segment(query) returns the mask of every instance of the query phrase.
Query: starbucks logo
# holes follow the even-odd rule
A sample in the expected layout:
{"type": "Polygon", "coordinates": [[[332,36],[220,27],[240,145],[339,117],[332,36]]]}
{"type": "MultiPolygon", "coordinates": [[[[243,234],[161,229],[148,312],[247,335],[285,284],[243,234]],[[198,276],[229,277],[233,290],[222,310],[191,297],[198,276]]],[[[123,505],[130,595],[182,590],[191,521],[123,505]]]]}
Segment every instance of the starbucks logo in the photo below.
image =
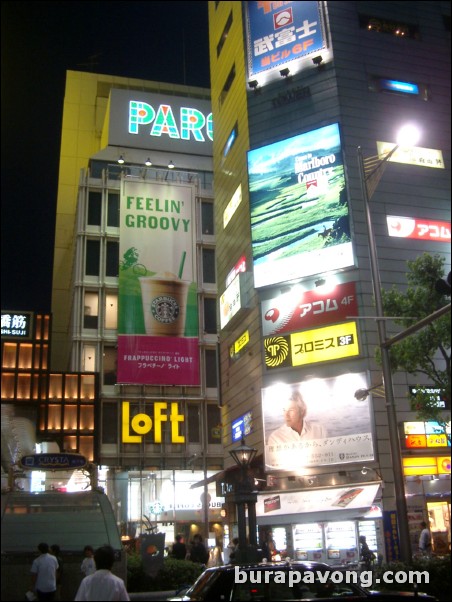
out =
{"type": "Polygon", "coordinates": [[[173,297],[165,295],[154,298],[151,303],[151,313],[155,320],[164,324],[171,324],[178,318],[180,310],[178,303],[173,297]]]}

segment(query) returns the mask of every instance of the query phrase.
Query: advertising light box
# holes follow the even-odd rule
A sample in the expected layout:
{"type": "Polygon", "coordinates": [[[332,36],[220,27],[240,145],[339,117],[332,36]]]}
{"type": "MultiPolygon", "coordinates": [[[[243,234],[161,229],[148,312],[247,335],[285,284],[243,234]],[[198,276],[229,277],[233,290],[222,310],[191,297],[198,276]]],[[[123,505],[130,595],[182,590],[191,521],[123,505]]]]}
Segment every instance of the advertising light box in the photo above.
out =
{"type": "Polygon", "coordinates": [[[325,47],[325,41],[323,31],[319,2],[312,1],[298,2],[264,2],[252,1],[244,3],[246,8],[246,19],[248,58],[248,74],[252,76],[281,66],[319,51],[325,47]]]}
{"type": "Polygon", "coordinates": [[[451,223],[449,222],[416,218],[392,216],[387,216],[388,235],[392,237],[407,238],[422,240],[442,242],[451,243],[451,223]]]}
{"type": "Polygon", "coordinates": [[[134,90],[111,89],[110,108],[108,126],[108,144],[112,146],[160,150],[212,156],[213,124],[210,101],[200,99],[145,92],[134,90]]]}
{"type": "Polygon", "coordinates": [[[354,261],[349,222],[349,211],[339,129],[337,123],[247,152],[248,166],[253,264],[255,288],[268,286],[354,265],[354,261]]]}
{"type": "Polygon", "coordinates": [[[359,312],[356,296],[356,286],[354,282],[350,282],[336,285],[333,290],[324,291],[322,286],[308,291],[298,291],[296,287],[288,293],[282,294],[262,302],[262,331],[264,336],[297,331],[310,327],[337,322],[344,320],[349,316],[357,316],[359,312]]]}
{"type": "Polygon", "coordinates": [[[7,338],[29,339],[32,337],[33,327],[33,313],[21,311],[10,311],[2,310],[1,315],[1,336],[7,338]]]}
{"type": "Polygon", "coordinates": [[[301,470],[305,467],[310,467],[371,461],[374,457],[370,404],[369,398],[359,402],[355,397],[356,390],[369,387],[365,373],[346,373],[332,378],[309,378],[293,384],[279,383],[262,389],[262,409],[264,433],[265,467],[268,471],[276,470],[285,471],[301,470]]]}
{"type": "Polygon", "coordinates": [[[265,354],[265,362],[267,369],[300,366],[320,362],[335,360],[359,355],[359,349],[356,322],[348,322],[340,324],[332,325],[323,328],[295,333],[285,336],[268,337],[264,340],[265,354]]]}
{"type": "Polygon", "coordinates": [[[235,277],[231,283],[220,297],[220,328],[223,329],[241,309],[244,309],[248,307],[249,300],[247,290],[247,281],[246,272],[240,272],[235,277]]]}

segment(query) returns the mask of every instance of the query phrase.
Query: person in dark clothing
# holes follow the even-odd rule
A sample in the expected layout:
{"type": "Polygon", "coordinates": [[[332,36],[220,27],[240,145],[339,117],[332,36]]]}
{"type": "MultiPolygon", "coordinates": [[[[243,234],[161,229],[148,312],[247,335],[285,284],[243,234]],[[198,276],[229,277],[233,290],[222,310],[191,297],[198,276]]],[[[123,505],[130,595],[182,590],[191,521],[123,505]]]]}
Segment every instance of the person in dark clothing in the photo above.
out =
{"type": "Polygon", "coordinates": [[[359,537],[360,547],[360,551],[361,561],[366,569],[370,569],[372,565],[372,561],[375,559],[375,555],[370,549],[367,543],[365,535],[359,537]]]}
{"type": "Polygon", "coordinates": [[[209,555],[205,546],[203,542],[202,536],[199,534],[194,534],[192,545],[190,551],[190,561],[202,564],[206,564],[208,560],[209,555]]]}
{"type": "Polygon", "coordinates": [[[182,542],[182,535],[178,534],[175,539],[176,540],[172,547],[171,553],[171,557],[176,558],[174,559],[184,560],[186,557],[187,553],[187,549],[185,543],[182,542]]]}

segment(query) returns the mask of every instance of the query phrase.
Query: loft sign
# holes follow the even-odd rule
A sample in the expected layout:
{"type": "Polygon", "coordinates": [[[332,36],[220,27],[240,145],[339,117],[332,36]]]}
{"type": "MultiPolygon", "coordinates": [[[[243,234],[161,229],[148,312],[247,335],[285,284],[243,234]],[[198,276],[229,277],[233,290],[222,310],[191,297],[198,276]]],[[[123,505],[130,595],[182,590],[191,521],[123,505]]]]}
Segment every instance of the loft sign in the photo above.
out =
{"type": "Polygon", "coordinates": [[[179,413],[177,402],[153,402],[153,413],[152,417],[146,413],[140,413],[130,417],[130,402],[122,401],[122,443],[141,443],[144,436],[153,431],[154,439],[154,443],[162,443],[162,424],[169,421],[171,425],[171,443],[185,443],[185,436],[179,433],[179,423],[184,422],[185,416],[179,413]]]}
{"type": "Polygon", "coordinates": [[[137,135],[146,126],[150,136],[157,137],[167,136],[172,139],[191,140],[198,142],[205,142],[207,137],[211,142],[213,139],[213,127],[212,112],[206,115],[199,109],[181,106],[178,111],[169,104],[161,104],[157,107],[143,101],[135,100],[130,100],[128,118],[128,133],[137,135]]]}

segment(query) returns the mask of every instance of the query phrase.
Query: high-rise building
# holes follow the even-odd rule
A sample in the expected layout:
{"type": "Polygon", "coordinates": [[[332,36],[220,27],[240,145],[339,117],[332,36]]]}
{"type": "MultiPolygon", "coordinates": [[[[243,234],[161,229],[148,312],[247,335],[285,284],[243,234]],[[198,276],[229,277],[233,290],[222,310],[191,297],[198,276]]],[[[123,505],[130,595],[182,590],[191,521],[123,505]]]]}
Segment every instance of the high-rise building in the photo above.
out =
{"type": "MultiPolygon", "coordinates": [[[[437,551],[447,550],[450,537],[450,439],[441,426],[417,421],[410,405],[410,387],[432,385],[423,374],[394,373],[392,383],[383,383],[382,368],[376,359],[382,314],[375,308],[373,282],[385,289],[406,287],[407,262],[427,253],[440,256],[450,268],[450,3],[438,2],[209,2],[209,21],[212,109],[215,125],[213,152],[217,256],[217,283],[220,302],[220,382],[225,466],[233,462],[228,456],[243,434],[247,445],[258,449],[254,468],[263,467],[267,478],[257,480],[257,528],[262,539],[271,531],[277,548],[292,557],[338,563],[358,560],[358,536],[365,534],[371,547],[389,561],[404,556],[398,530],[406,533],[415,552],[420,522],[429,518],[437,551]],[[414,147],[397,146],[396,130],[405,124],[417,125],[423,135],[414,147]],[[396,515],[405,505],[408,516],[396,515]],[[393,389],[396,410],[389,397],[393,389]]],[[[385,318],[388,338],[404,328],[385,318]]]]}
{"type": "MultiPolygon", "coordinates": [[[[191,490],[190,485],[222,469],[221,421],[217,385],[217,353],[215,241],[213,209],[212,126],[209,90],[205,89],[89,73],[68,71],[64,101],[58,193],[52,303],[52,369],[98,373],[100,390],[96,402],[95,446],[100,484],[106,488],[125,537],[135,537],[153,525],[166,532],[168,543],[174,540],[175,530],[184,534],[187,539],[197,531],[221,541],[220,511],[223,499],[216,496],[215,483],[191,490]]],[[[56,433],[59,444],[67,451],[80,451],[72,442],[56,433]]]]}

